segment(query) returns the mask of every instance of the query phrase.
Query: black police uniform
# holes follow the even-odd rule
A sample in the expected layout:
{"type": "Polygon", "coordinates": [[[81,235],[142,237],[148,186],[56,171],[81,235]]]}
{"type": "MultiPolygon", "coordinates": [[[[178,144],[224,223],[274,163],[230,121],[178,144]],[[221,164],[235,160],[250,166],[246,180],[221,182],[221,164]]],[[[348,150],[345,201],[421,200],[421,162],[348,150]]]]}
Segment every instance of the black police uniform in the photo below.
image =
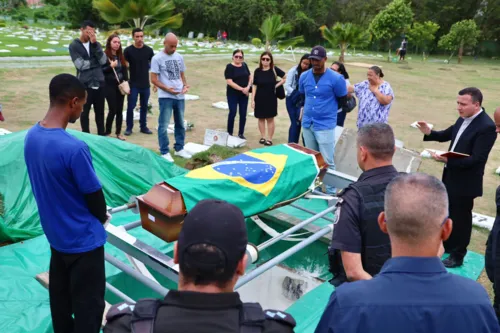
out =
{"type": "Polygon", "coordinates": [[[500,185],[496,191],[496,205],[497,207],[496,218],[486,244],[485,263],[485,269],[489,280],[493,283],[494,295],[494,300],[493,304],[497,317],[500,321],[500,185]]]}
{"type": "Polygon", "coordinates": [[[142,304],[138,303],[134,306],[128,306],[125,302],[113,306],[107,314],[107,323],[103,331],[105,333],[124,333],[131,332],[134,324],[134,333],[195,333],[234,333],[238,332],[245,333],[283,333],[294,332],[295,320],[289,314],[274,310],[264,310],[256,303],[242,303],[237,292],[225,293],[203,293],[187,291],[179,291],[171,290],[163,300],[147,300],[142,304]],[[151,332],[151,326],[147,326],[147,320],[143,319],[149,317],[154,328],[151,332]]]}
{"type": "Polygon", "coordinates": [[[331,244],[329,251],[330,271],[333,275],[331,282],[335,287],[347,281],[346,274],[341,261],[341,251],[360,253],[363,267],[366,272],[373,276],[379,272],[383,265],[391,256],[390,241],[388,235],[381,231],[378,224],[378,216],[384,209],[384,197],[386,188],[390,181],[400,174],[392,165],[372,169],[362,173],[356,182],[349,185],[339,196],[337,204],[336,219],[331,244]]]}

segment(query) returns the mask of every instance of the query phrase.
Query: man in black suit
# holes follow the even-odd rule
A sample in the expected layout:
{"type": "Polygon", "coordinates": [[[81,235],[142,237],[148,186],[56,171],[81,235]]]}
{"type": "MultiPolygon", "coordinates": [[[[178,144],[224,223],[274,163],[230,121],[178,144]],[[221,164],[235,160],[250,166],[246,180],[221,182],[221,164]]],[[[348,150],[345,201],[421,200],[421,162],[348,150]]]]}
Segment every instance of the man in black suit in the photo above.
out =
{"type": "Polygon", "coordinates": [[[426,122],[418,122],[420,131],[424,134],[424,141],[433,141],[444,142],[451,141],[449,151],[466,154],[470,156],[462,158],[448,158],[432,153],[432,158],[445,164],[442,179],[447,189],[449,200],[449,216],[453,222],[453,230],[450,237],[444,244],[445,251],[451,255],[442,262],[448,268],[461,266],[470,240],[472,228],[472,211],[475,198],[483,195],[483,178],[485,166],[490,152],[496,139],[495,124],[481,106],[483,98],[481,91],[476,88],[465,88],[459,92],[457,99],[457,109],[460,116],[454,125],[442,131],[432,131],[426,122]]]}

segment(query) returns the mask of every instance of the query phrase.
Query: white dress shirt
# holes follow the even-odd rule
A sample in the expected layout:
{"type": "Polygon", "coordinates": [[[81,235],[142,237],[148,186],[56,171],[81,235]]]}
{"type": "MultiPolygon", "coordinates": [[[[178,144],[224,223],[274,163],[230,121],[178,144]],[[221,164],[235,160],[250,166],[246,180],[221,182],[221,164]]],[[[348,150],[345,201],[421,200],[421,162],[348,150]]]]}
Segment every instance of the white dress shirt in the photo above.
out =
{"type": "Polygon", "coordinates": [[[459,130],[455,139],[452,147],[450,151],[454,151],[455,148],[461,136],[466,129],[470,124],[479,114],[483,112],[483,111],[482,107],[481,110],[476,114],[470,117],[466,118],[464,118],[464,120],[459,130]]]}

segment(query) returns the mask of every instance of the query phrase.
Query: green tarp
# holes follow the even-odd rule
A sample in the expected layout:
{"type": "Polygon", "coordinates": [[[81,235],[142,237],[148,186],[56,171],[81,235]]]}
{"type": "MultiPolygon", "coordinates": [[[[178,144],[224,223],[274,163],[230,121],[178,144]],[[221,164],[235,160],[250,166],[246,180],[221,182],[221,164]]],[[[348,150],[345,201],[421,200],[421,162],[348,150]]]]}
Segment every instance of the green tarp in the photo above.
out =
{"type": "Polygon", "coordinates": [[[303,195],[313,183],[318,173],[318,169],[314,157],[294,149],[287,145],[277,145],[253,150],[205,167],[193,170],[182,176],[175,177],[167,180],[168,184],[181,191],[188,212],[200,199],[213,198],[229,201],[239,207],[247,217],[251,216],[269,209],[277,204],[303,195]]]}
{"type": "MultiPolygon", "coordinates": [[[[103,185],[107,205],[114,207],[126,203],[132,195],[144,194],[156,183],[175,176],[183,174],[187,171],[167,161],[152,151],[139,146],[115,139],[83,133],[78,131],[68,130],[71,134],[87,143],[91,151],[94,166],[98,176],[103,185]]],[[[27,130],[0,136],[0,200],[3,200],[3,209],[0,209],[0,242],[10,241],[15,242],[28,239],[42,234],[36,203],[33,197],[24,159],[24,140],[27,130]]]]}

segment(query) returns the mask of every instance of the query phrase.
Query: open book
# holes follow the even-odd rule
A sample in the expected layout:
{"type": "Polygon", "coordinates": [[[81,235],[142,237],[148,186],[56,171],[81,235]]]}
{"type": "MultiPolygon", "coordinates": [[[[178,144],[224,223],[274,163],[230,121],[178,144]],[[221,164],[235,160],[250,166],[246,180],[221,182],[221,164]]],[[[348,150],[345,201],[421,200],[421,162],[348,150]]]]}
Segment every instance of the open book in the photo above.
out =
{"type": "Polygon", "coordinates": [[[434,153],[443,157],[452,158],[463,158],[468,157],[471,155],[455,152],[449,152],[432,149],[425,149],[421,154],[421,156],[430,158],[431,156],[430,152],[434,153]]]}

